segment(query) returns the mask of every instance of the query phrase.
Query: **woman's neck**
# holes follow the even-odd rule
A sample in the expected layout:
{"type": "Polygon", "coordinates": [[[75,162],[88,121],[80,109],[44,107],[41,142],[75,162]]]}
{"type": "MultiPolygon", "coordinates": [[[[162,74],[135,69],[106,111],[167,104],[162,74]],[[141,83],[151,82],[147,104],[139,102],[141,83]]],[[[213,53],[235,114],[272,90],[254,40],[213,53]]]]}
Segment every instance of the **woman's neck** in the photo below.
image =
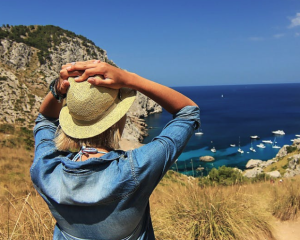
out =
{"type": "Polygon", "coordinates": [[[97,158],[102,156],[112,150],[104,147],[93,148],[89,147],[82,147],[79,153],[78,157],[74,157],[73,161],[85,161],[90,158],[97,158]]]}

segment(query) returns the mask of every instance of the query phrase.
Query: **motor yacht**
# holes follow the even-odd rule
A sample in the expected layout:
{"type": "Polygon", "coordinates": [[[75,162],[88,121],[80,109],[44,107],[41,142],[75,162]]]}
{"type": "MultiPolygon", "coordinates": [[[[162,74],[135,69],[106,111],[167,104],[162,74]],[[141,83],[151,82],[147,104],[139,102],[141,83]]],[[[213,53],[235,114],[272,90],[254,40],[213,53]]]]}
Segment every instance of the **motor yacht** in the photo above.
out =
{"type": "Polygon", "coordinates": [[[285,135],[285,132],[282,130],[275,130],[277,131],[272,131],[273,134],[280,135],[285,135]]]}
{"type": "Polygon", "coordinates": [[[274,143],[270,140],[263,140],[262,142],[265,143],[272,144],[274,143]]]}
{"type": "Polygon", "coordinates": [[[239,147],[238,152],[243,153],[245,152],[240,148],[239,147]]]}
{"type": "Polygon", "coordinates": [[[261,143],[256,146],[260,148],[265,148],[266,146],[262,143],[261,143]]]}

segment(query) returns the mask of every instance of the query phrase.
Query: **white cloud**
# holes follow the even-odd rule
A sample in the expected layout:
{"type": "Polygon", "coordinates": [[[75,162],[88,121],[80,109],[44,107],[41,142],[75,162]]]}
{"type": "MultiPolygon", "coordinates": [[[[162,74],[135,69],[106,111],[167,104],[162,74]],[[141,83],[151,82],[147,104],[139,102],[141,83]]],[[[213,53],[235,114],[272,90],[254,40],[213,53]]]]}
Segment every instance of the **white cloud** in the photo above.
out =
{"type": "Polygon", "coordinates": [[[296,13],[296,16],[295,17],[290,19],[291,21],[291,25],[290,23],[289,28],[292,28],[300,26],[300,13],[296,13]]]}
{"type": "Polygon", "coordinates": [[[285,36],[285,34],[277,34],[273,35],[273,37],[279,39],[277,38],[281,38],[285,36]]]}
{"type": "Polygon", "coordinates": [[[249,40],[252,41],[262,41],[265,39],[262,37],[250,37],[249,40]]]}
{"type": "Polygon", "coordinates": [[[296,32],[295,35],[297,37],[299,37],[300,35],[300,33],[296,32]]]}

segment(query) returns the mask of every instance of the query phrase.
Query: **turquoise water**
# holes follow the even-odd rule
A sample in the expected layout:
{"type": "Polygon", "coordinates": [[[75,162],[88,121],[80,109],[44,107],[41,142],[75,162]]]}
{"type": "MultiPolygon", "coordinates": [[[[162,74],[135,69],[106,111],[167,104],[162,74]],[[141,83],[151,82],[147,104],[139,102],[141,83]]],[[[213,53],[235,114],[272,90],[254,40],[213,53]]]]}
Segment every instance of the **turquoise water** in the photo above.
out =
{"type": "MultiPolygon", "coordinates": [[[[265,140],[269,140],[274,141],[275,135],[271,132],[279,129],[285,131],[285,135],[276,137],[277,145],[282,146],[286,144],[292,144],[291,139],[296,139],[295,134],[300,134],[300,84],[270,84],[266,85],[250,85],[190,87],[179,87],[173,88],[193,99],[200,106],[201,112],[201,120],[203,135],[193,136],[190,140],[184,151],[180,156],[176,165],[172,166],[173,169],[191,175],[199,175],[202,173],[194,170],[201,165],[204,169],[203,174],[205,175],[212,168],[224,165],[244,169],[248,160],[253,159],[267,160],[272,158],[278,153],[279,149],[272,148],[271,144],[266,144],[266,149],[261,149],[255,146],[265,140]],[[200,162],[198,157],[207,155],[215,157],[215,161],[211,163],[200,162]],[[256,150],[256,153],[250,151],[251,143],[250,135],[258,135],[261,139],[252,141],[253,146],[256,150]],[[239,144],[244,153],[242,154],[237,151],[239,144]],[[213,154],[210,150],[213,146],[218,150],[213,154]],[[230,144],[236,144],[237,147],[230,147],[230,144]]],[[[171,115],[164,111],[160,114],[155,114],[147,118],[146,121],[149,127],[149,136],[143,141],[146,143],[159,133],[165,124],[171,119],[171,115]]]]}

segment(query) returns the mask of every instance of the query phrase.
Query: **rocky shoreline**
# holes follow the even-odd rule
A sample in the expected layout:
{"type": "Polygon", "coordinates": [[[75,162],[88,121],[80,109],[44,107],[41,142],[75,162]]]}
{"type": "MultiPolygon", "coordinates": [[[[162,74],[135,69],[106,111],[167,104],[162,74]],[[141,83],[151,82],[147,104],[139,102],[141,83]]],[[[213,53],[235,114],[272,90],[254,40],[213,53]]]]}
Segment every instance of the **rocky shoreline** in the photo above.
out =
{"type": "MultiPolygon", "coordinates": [[[[300,148],[300,139],[295,139],[292,145],[286,145],[282,147],[274,158],[269,160],[265,161],[258,159],[250,159],[245,166],[246,170],[242,171],[241,169],[235,168],[237,170],[241,172],[245,177],[250,178],[254,178],[260,174],[264,173],[268,175],[273,178],[286,178],[293,177],[300,174],[300,153],[289,153],[289,148],[293,148],[299,152],[300,148]],[[284,165],[279,168],[277,165],[278,162],[283,162],[281,161],[285,160],[284,165]]],[[[205,162],[213,162],[215,159],[211,156],[201,156],[198,160],[205,162]]]]}
{"type": "Polygon", "coordinates": [[[286,145],[282,147],[274,158],[267,161],[258,160],[252,159],[248,161],[246,165],[246,169],[243,173],[244,177],[252,178],[262,173],[268,174],[270,176],[274,178],[286,178],[293,177],[300,174],[300,153],[294,154],[289,154],[288,148],[294,147],[299,153],[300,147],[300,139],[296,139],[291,146],[286,145]],[[281,167],[286,170],[283,173],[276,169],[277,167],[276,163],[284,159],[288,162],[281,167]],[[275,169],[271,171],[267,171],[270,169],[275,169]]]}

